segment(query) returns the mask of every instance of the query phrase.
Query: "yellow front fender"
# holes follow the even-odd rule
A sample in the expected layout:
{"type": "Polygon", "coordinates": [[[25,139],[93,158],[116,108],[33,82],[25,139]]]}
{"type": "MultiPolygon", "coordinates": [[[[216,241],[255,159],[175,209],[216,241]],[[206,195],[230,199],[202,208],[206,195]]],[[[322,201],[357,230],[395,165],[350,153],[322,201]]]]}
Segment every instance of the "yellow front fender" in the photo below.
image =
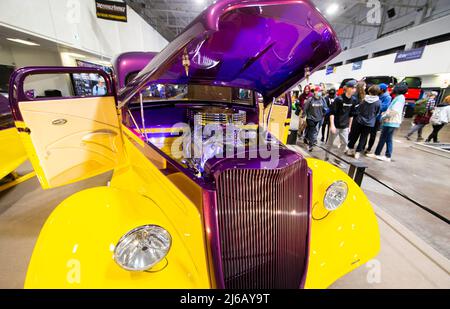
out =
{"type": "Polygon", "coordinates": [[[25,288],[209,288],[210,284],[204,251],[192,250],[186,244],[193,240],[203,243],[202,225],[199,217],[197,222],[193,222],[191,231],[180,233],[174,223],[165,215],[163,205],[157,205],[152,199],[131,192],[109,187],[96,187],[76,193],[61,203],[49,217],[41,232],[33,253],[26,279],[25,288]],[[145,224],[154,224],[164,227],[172,235],[172,246],[165,261],[146,272],[133,272],[127,271],[118,266],[113,259],[113,252],[119,238],[132,229],[145,224]]]}
{"type": "Polygon", "coordinates": [[[311,233],[309,260],[307,278],[305,288],[326,288],[339,278],[373,258],[377,255],[380,249],[380,240],[378,227],[375,214],[366,196],[357,184],[346,174],[335,166],[320,160],[308,158],[308,165],[312,171],[313,183],[311,233]],[[348,195],[343,205],[335,211],[329,212],[323,207],[323,201],[326,190],[332,183],[341,179],[348,184],[348,195]]]}

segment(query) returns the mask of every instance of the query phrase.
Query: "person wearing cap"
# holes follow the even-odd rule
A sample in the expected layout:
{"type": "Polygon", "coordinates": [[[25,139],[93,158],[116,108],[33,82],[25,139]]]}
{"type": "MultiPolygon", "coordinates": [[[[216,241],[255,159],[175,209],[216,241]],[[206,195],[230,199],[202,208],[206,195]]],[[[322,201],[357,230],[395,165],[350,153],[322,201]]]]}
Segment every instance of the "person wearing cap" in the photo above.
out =
{"type": "Polygon", "coordinates": [[[329,136],[329,127],[330,121],[329,123],[330,115],[330,107],[333,103],[336,97],[336,89],[332,88],[328,90],[327,96],[324,98],[328,108],[327,112],[323,120],[322,127],[321,125],[322,131],[321,141],[322,143],[327,141],[329,136]]]}
{"type": "Polygon", "coordinates": [[[399,128],[402,122],[403,118],[403,112],[406,101],[404,96],[408,91],[408,85],[405,83],[400,83],[394,86],[393,92],[396,96],[389,106],[386,112],[382,113],[381,119],[382,123],[382,129],[379,141],[376,149],[374,154],[367,154],[368,157],[375,157],[379,160],[387,162],[391,162],[391,159],[393,151],[393,138],[395,130],[399,128]],[[384,147],[385,145],[386,147],[385,157],[380,155],[384,147]]]}
{"type": "Polygon", "coordinates": [[[354,80],[349,80],[344,86],[344,93],[336,98],[330,108],[330,133],[326,148],[325,160],[329,160],[329,152],[331,149],[337,136],[339,136],[340,142],[340,149],[343,153],[348,143],[349,129],[356,111],[357,100],[355,96],[357,82],[354,80]]]}
{"type": "Polygon", "coordinates": [[[392,98],[389,93],[388,90],[388,85],[384,83],[380,83],[382,84],[379,84],[380,92],[379,99],[381,104],[380,107],[380,112],[377,117],[375,123],[374,127],[371,128],[368,145],[366,150],[365,153],[366,155],[371,152],[373,146],[375,142],[377,133],[380,129],[381,125],[381,117],[382,113],[386,112],[392,100],[392,98]]]}
{"type": "Polygon", "coordinates": [[[106,95],[107,91],[104,81],[104,80],[101,76],[98,80],[98,83],[94,86],[92,90],[93,96],[102,96],[106,95]]]}
{"type": "Polygon", "coordinates": [[[306,115],[307,126],[306,131],[306,136],[309,147],[308,148],[309,151],[312,151],[314,146],[317,142],[317,138],[319,130],[319,125],[323,118],[328,108],[326,104],[325,100],[322,95],[322,90],[320,86],[316,86],[314,90],[314,95],[306,101],[304,107],[304,111],[306,115]]]}

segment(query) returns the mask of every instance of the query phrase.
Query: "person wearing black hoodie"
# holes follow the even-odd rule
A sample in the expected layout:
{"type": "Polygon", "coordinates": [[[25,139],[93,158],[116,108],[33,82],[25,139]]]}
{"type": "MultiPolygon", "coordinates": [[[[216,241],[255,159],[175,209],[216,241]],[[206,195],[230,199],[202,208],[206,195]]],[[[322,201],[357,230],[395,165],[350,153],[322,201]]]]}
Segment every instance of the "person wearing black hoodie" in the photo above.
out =
{"type": "Polygon", "coordinates": [[[368,90],[368,94],[360,104],[358,109],[358,113],[355,120],[352,130],[356,130],[350,135],[348,146],[348,155],[353,155],[357,160],[360,156],[360,153],[363,152],[369,135],[372,129],[375,125],[377,116],[380,112],[381,103],[378,95],[380,94],[380,87],[377,85],[372,85],[368,90]],[[354,148],[356,143],[359,138],[359,142],[355,152],[354,148]]]}
{"type": "Polygon", "coordinates": [[[306,134],[309,146],[309,151],[313,151],[313,147],[317,142],[317,138],[319,130],[319,125],[323,118],[328,108],[326,104],[325,100],[322,96],[322,89],[319,87],[315,87],[314,95],[305,102],[304,109],[306,116],[307,123],[306,134]]]}

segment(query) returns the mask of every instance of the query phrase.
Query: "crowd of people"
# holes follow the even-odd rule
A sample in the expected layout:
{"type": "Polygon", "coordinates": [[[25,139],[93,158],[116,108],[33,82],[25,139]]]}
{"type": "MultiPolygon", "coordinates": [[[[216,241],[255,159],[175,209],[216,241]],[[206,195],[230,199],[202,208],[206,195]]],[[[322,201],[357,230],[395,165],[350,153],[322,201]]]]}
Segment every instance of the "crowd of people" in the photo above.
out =
{"type": "MultiPolygon", "coordinates": [[[[358,159],[362,155],[390,163],[394,148],[393,138],[396,131],[402,124],[406,101],[404,96],[408,91],[408,86],[405,82],[395,85],[390,93],[387,84],[372,85],[368,87],[364,81],[349,80],[344,86],[342,95],[337,96],[335,89],[329,89],[322,83],[318,86],[306,85],[302,91],[295,92],[293,96],[293,108],[296,120],[291,122],[291,132],[288,143],[295,144],[298,138],[306,144],[309,151],[313,151],[318,142],[318,137],[321,132],[320,140],[324,145],[326,151],[325,160],[329,160],[329,154],[337,137],[339,140],[339,148],[341,152],[358,159]],[[376,140],[379,131],[380,131],[377,145],[376,140]],[[376,144],[375,151],[371,151],[376,144]]],[[[415,104],[413,125],[405,137],[410,140],[412,135],[417,132],[419,141],[423,140],[422,133],[425,126],[431,123],[434,130],[425,141],[438,143],[438,133],[450,120],[450,96],[446,97],[441,104],[436,104],[437,92],[430,92],[415,104]]]]}

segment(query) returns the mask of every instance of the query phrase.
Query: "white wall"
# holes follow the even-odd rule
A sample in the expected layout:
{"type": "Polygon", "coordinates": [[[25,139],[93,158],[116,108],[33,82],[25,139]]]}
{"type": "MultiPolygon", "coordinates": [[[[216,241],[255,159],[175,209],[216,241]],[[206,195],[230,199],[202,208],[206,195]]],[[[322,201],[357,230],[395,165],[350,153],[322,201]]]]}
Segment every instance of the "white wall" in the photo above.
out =
{"type": "MultiPolygon", "coordinates": [[[[60,55],[57,51],[52,51],[37,47],[30,47],[15,45],[7,46],[9,45],[0,45],[0,64],[15,66],[17,68],[27,66],[62,66],[60,55]]],[[[58,89],[62,91],[63,95],[68,96],[70,93],[69,81],[65,75],[54,76],[48,75],[41,76],[31,77],[27,79],[25,89],[27,90],[32,89],[36,90],[36,95],[43,96],[46,89],[58,89]]]]}
{"type": "Polygon", "coordinates": [[[138,14],[128,7],[128,23],[97,19],[95,9],[95,1],[90,0],[0,0],[0,25],[10,27],[66,45],[110,58],[120,53],[128,51],[160,51],[168,42],[154,29],[143,20],[138,14]]]}
{"type": "MultiPolygon", "coordinates": [[[[326,75],[326,70],[318,71],[311,75],[310,80],[311,83],[318,84],[321,82],[332,83],[339,83],[346,78],[354,78],[358,80],[365,76],[387,75],[396,77],[400,79],[406,76],[422,76],[427,75],[434,76],[438,75],[443,77],[427,79],[427,86],[442,86],[450,72],[450,41],[427,46],[426,45],[422,58],[418,60],[409,61],[405,62],[395,63],[396,54],[392,54],[380,57],[368,59],[363,61],[361,70],[352,71],[352,64],[348,64],[336,67],[334,73],[326,75]],[[435,82],[437,85],[430,85],[435,82]]],[[[306,81],[302,82],[303,86],[306,81]]]]}
{"type": "Polygon", "coordinates": [[[55,51],[51,51],[43,48],[37,47],[33,47],[21,46],[19,44],[15,45],[0,45],[0,64],[12,65],[18,68],[26,66],[37,66],[41,65],[46,66],[58,66],[62,65],[59,53],[55,51]]]}

